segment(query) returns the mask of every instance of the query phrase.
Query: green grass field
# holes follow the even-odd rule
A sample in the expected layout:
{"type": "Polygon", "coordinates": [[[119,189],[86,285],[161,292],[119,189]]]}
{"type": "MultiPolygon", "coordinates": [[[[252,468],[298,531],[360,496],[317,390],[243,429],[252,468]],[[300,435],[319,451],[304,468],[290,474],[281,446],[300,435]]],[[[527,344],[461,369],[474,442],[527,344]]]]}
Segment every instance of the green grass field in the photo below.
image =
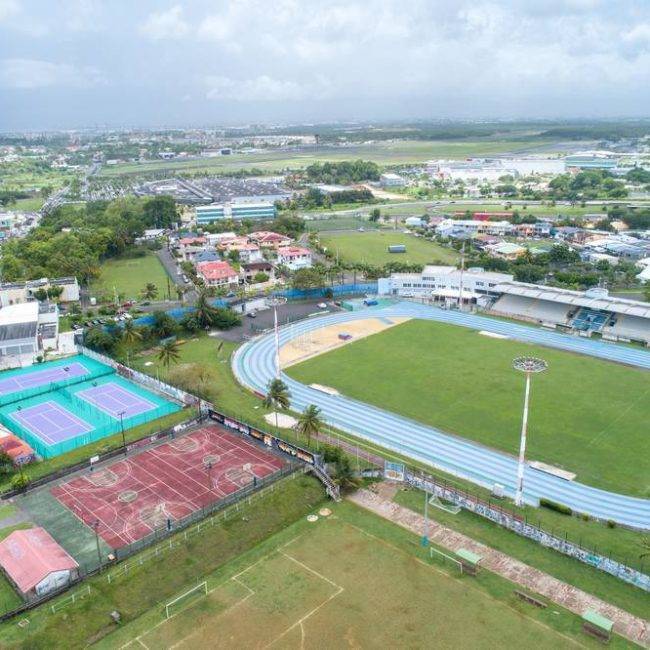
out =
{"type": "Polygon", "coordinates": [[[337,250],[341,261],[363,263],[379,266],[391,262],[417,263],[422,264],[433,263],[454,264],[458,258],[456,251],[441,246],[435,243],[397,231],[376,231],[371,232],[348,232],[340,234],[328,233],[320,235],[320,243],[336,255],[337,250]],[[407,249],[406,253],[392,254],[388,252],[388,245],[405,244],[407,249]]]}
{"type": "MultiPolygon", "coordinates": [[[[511,584],[484,571],[477,579],[459,575],[457,569],[428,558],[412,535],[346,502],[334,507],[334,515],[311,524],[303,520],[260,547],[207,578],[208,595],[198,593],[171,609],[171,618],[165,618],[164,602],[140,619],[105,639],[98,648],[188,648],[279,647],[283,648],[386,647],[432,647],[513,648],[532,643],[540,647],[562,647],[575,644],[596,645],[580,633],[578,618],[554,606],[544,611],[521,603],[513,596],[511,584]]],[[[614,645],[626,645],[622,639],[615,638],[614,645]]]]}
{"type": "MultiPolygon", "coordinates": [[[[114,287],[126,299],[137,299],[147,283],[154,283],[158,289],[158,299],[167,299],[167,285],[169,277],[157,256],[153,252],[141,257],[127,257],[107,260],[101,264],[101,277],[91,285],[91,295],[112,297],[114,293],[114,287]]],[[[173,283],[171,283],[172,299],[176,299],[173,283]]]]}
{"type": "Polygon", "coordinates": [[[352,145],[341,148],[322,146],[316,151],[299,153],[270,150],[266,152],[247,154],[237,154],[208,159],[169,161],[159,161],[144,163],[128,163],[102,168],[99,177],[107,177],[125,175],[133,175],[161,171],[194,173],[207,171],[211,173],[230,172],[245,169],[257,168],[270,173],[281,171],[287,169],[300,169],[317,162],[351,160],[360,158],[373,161],[381,165],[396,165],[423,162],[436,157],[453,158],[464,158],[471,155],[476,156],[513,152],[525,149],[547,146],[549,143],[534,139],[519,139],[515,140],[501,139],[485,139],[473,141],[421,141],[405,140],[352,145]]]}
{"type": "Polygon", "coordinates": [[[413,320],[290,368],[288,374],[304,383],[318,383],[332,386],[349,396],[407,416],[449,432],[513,454],[518,450],[523,385],[523,377],[511,369],[511,359],[522,354],[540,356],[549,362],[549,370],[533,381],[527,455],[529,459],[547,462],[575,472],[579,481],[612,490],[640,496],[650,496],[650,457],[647,453],[647,424],[650,419],[650,376],[647,372],[591,358],[512,341],[491,339],[471,330],[439,323],[413,320]]]}
{"type": "Polygon", "coordinates": [[[319,232],[343,230],[355,230],[361,227],[367,230],[379,229],[379,225],[362,218],[347,215],[345,216],[328,218],[326,219],[318,219],[306,221],[306,227],[309,232],[319,232]]]}

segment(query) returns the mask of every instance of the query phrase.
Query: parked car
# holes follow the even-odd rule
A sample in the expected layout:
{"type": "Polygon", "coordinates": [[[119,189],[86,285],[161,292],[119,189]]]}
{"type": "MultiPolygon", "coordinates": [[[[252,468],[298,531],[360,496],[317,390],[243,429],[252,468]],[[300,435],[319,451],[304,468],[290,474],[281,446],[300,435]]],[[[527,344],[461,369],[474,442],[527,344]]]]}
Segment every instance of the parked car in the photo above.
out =
{"type": "Polygon", "coordinates": [[[251,311],[246,314],[247,317],[252,318],[256,318],[257,315],[255,311],[251,311]]]}
{"type": "Polygon", "coordinates": [[[320,309],[327,309],[327,305],[325,302],[321,302],[317,304],[317,307],[320,309]]]}

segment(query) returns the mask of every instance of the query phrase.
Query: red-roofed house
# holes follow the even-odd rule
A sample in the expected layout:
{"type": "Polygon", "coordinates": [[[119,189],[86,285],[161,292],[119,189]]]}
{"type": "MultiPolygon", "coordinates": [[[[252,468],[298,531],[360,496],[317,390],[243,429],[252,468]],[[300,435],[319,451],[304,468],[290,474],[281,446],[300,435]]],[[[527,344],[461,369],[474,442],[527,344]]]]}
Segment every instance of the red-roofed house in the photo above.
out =
{"type": "Polygon", "coordinates": [[[207,238],[200,236],[194,236],[188,237],[181,238],[178,242],[178,249],[181,255],[181,258],[185,261],[192,261],[195,255],[205,249],[207,245],[207,238]]]}
{"type": "Polygon", "coordinates": [[[283,265],[292,270],[311,267],[312,263],[312,254],[310,250],[305,248],[293,246],[288,246],[278,249],[278,255],[277,260],[278,264],[283,265]]]}
{"type": "Polygon", "coordinates": [[[228,262],[222,261],[216,262],[205,262],[197,264],[196,268],[198,276],[203,279],[204,283],[208,286],[230,288],[238,286],[238,273],[232,268],[228,262]]]}
{"type": "Polygon", "coordinates": [[[288,245],[292,242],[291,238],[281,234],[269,231],[258,231],[250,234],[249,239],[257,244],[262,248],[272,248],[277,250],[279,247],[288,245]]]}
{"type": "Polygon", "coordinates": [[[0,565],[6,575],[25,599],[29,600],[37,598],[57,589],[65,586],[78,577],[79,565],[51,536],[45,529],[37,527],[31,529],[14,531],[0,543],[0,565]]]}
{"type": "Polygon", "coordinates": [[[15,465],[23,465],[31,462],[35,460],[35,452],[28,444],[2,427],[0,427],[0,449],[9,455],[15,465]]]}

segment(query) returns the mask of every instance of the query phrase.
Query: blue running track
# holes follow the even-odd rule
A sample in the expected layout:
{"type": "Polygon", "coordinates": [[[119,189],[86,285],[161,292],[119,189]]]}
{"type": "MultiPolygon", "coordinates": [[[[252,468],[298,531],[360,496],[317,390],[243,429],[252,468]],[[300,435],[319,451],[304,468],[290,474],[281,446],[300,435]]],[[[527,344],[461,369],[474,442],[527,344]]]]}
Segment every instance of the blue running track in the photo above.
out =
{"type": "MultiPolygon", "coordinates": [[[[509,495],[514,496],[517,462],[514,457],[448,434],[401,416],[341,395],[329,395],[298,382],[283,374],[291,393],[291,407],[299,412],[309,404],[319,405],[325,420],[334,427],[488,488],[497,483],[503,485],[509,495]]],[[[504,335],[514,339],[630,365],[650,370],[650,352],[642,350],[526,326],[482,316],[445,310],[409,302],[401,302],[385,308],[339,313],[309,319],[280,329],[280,346],[307,332],[324,326],[372,317],[409,317],[438,321],[504,335]]],[[[621,524],[637,528],[650,529],[650,500],[617,494],[563,479],[527,466],[525,472],[525,500],[535,506],[542,497],[568,505],[573,509],[604,520],[611,519],[621,524]]],[[[240,383],[263,394],[270,379],[274,377],[274,338],[272,333],[250,340],[239,348],[232,359],[233,370],[240,383]]]]}

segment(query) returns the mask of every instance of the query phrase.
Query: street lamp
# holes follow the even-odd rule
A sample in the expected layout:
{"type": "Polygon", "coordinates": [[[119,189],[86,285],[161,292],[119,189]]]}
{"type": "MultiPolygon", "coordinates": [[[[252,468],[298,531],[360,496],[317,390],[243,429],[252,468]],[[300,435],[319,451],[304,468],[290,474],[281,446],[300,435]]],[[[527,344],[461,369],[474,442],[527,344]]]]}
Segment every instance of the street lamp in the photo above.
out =
{"type": "Polygon", "coordinates": [[[212,462],[208,461],[206,466],[208,475],[208,487],[209,491],[212,491],[212,487],[213,488],[211,475],[212,469],[212,462]]]}
{"type": "Polygon", "coordinates": [[[125,434],[123,422],[123,416],[125,415],[126,411],[122,411],[118,413],[120,420],[120,425],[123,444],[124,453],[125,457],[127,454],[127,450],[125,438],[125,434]]]}
{"type": "Polygon", "coordinates": [[[277,313],[277,306],[287,302],[287,298],[279,296],[273,296],[267,299],[268,304],[273,307],[274,315],[274,325],[275,347],[275,362],[276,378],[279,379],[281,374],[280,359],[279,331],[277,313]]]}
{"type": "Polygon", "coordinates": [[[99,519],[96,519],[93,524],[93,528],[95,533],[96,541],[96,546],[98,558],[99,567],[100,573],[102,568],[102,560],[100,547],[99,536],[98,530],[100,523],[99,519]]]}
{"type": "Polygon", "coordinates": [[[513,369],[526,373],[526,380],[524,406],[521,431],[520,446],[517,475],[517,481],[515,501],[516,505],[520,507],[523,505],[523,492],[524,470],[527,428],[529,406],[531,374],[538,374],[546,370],[548,366],[547,362],[542,359],[531,357],[518,357],[513,360],[513,369]]]}

